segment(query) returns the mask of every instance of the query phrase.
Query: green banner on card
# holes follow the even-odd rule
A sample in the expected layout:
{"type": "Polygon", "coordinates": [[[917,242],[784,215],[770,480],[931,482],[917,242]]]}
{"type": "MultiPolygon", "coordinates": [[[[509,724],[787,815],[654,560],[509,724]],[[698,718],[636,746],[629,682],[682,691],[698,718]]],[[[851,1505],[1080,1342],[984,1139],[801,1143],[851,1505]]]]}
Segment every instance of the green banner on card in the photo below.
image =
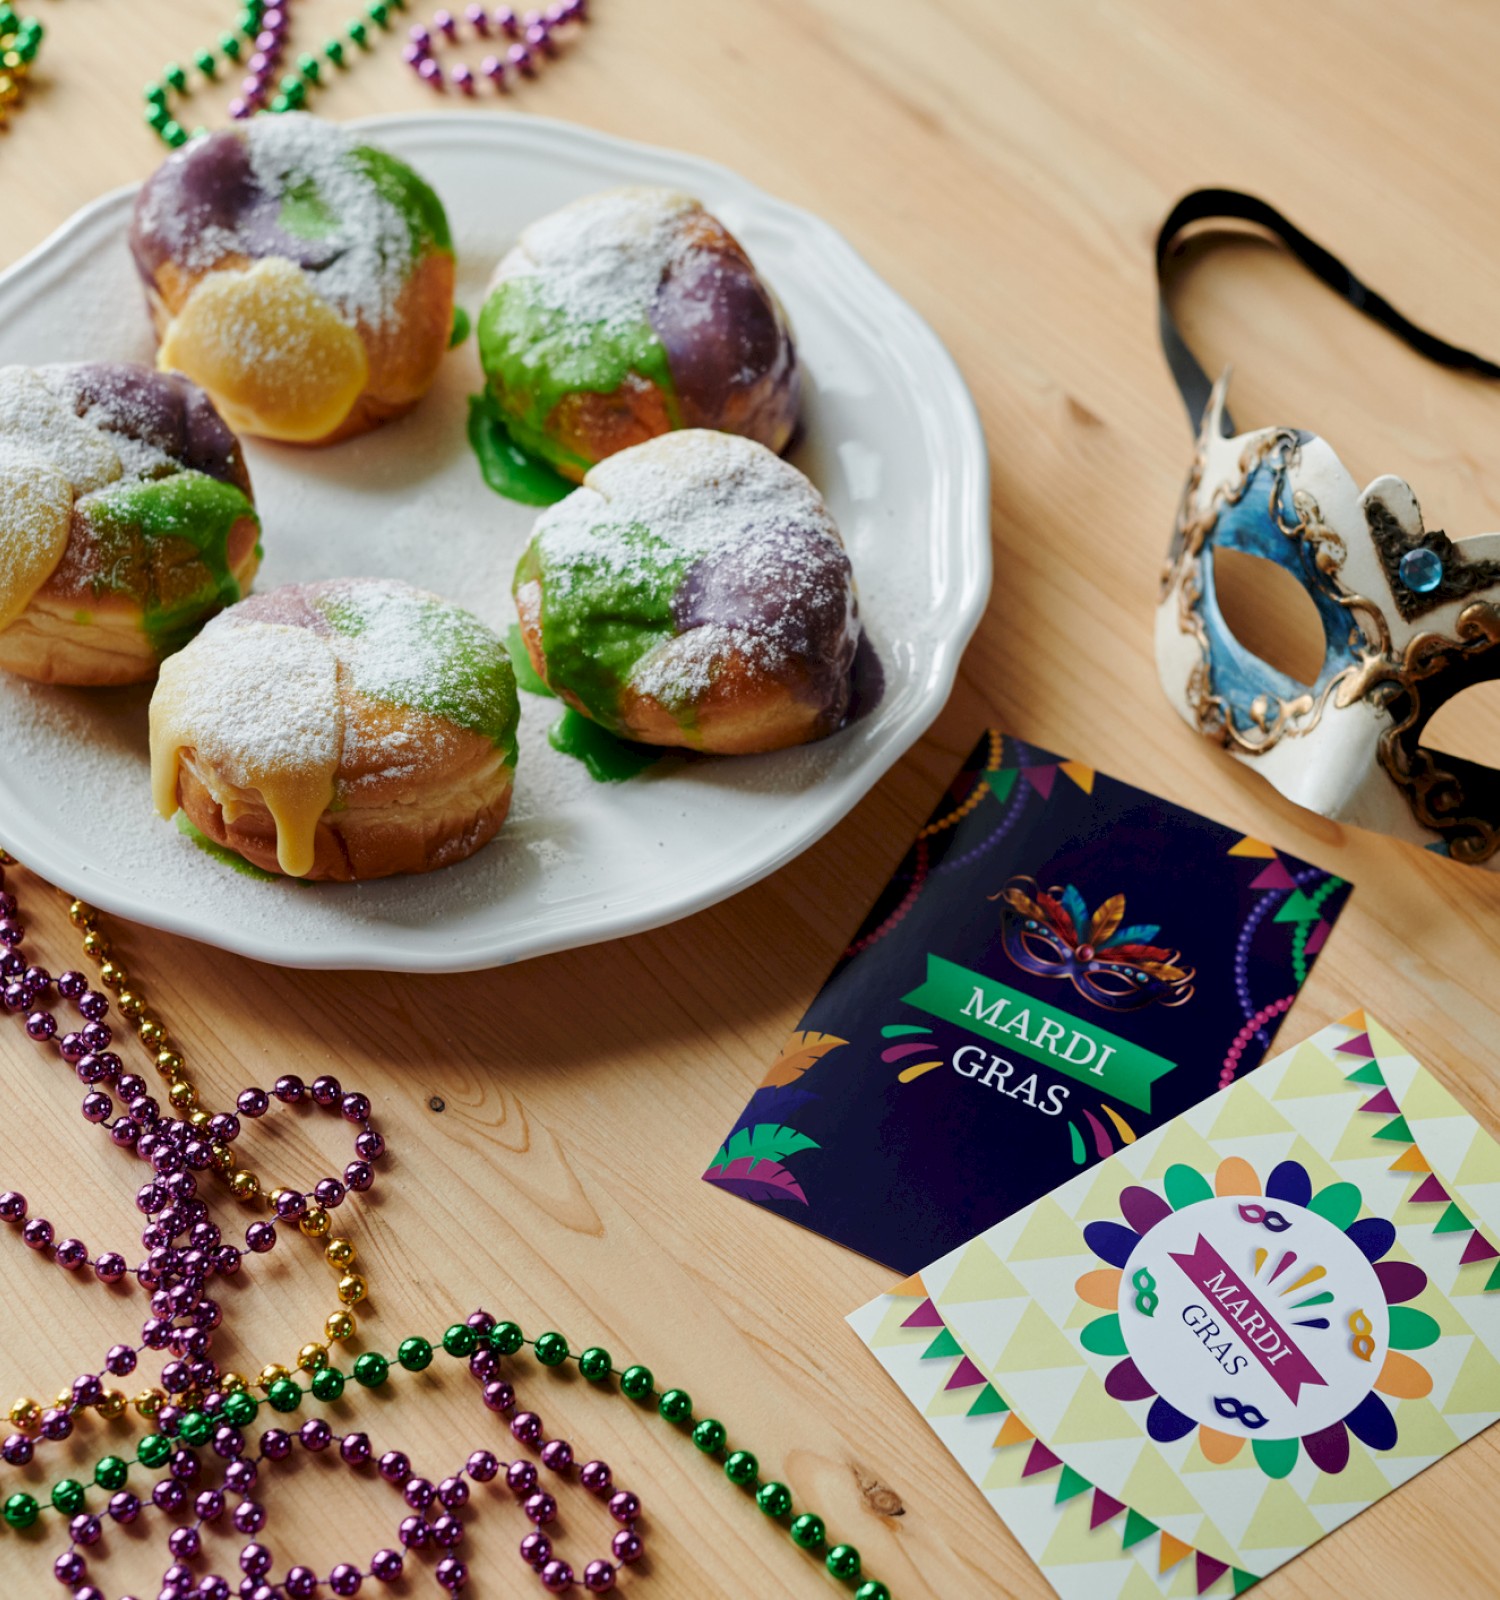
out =
{"type": "Polygon", "coordinates": [[[954,962],[928,954],[926,982],[903,997],[904,1001],[948,1022],[1029,1057],[1144,1112],[1150,1112],[1151,1085],[1177,1064],[1121,1037],[954,962]]]}

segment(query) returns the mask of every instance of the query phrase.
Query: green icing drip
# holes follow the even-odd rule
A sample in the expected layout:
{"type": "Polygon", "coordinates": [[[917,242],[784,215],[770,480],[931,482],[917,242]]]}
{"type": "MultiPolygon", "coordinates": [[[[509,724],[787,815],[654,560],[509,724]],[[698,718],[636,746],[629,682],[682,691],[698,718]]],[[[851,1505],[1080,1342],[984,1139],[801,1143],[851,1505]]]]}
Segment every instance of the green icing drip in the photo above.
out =
{"type": "Polygon", "coordinates": [[[468,313],[460,306],[455,305],[448,344],[449,350],[458,347],[467,339],[471,330],[471,323],[468,313]]]}
{"type": "Polygon", "coordinates": [[[639,524],[620,525],[600,524],[594,531],[600,535],[601,554],[572,561],[564,570],[553,571],[546,560],[545,541],[531,541],[517,566],[516,588],[540,574],[543,590],[541,632],[549,679],[567,688],[596,720],[613,729],[621,690],[638,661],[656,646],[671,639],[677,632],[670,605],[691,563],[690,555],[639,524]],[[647,583],[619,571],[622,548],[634,571],[646,564],[651,576],[647,583]]]}
{"type": "Polygon", "coordinates": [[[139,597],[144,576],[143,628],[162,658],[185,646],[209,614],[239,601],[242,592],[228,565],[228,539],[237,520],[257,515],[250,500],[239,488],[196,471],[184,471],[166,478],[142,481],[99,492],[87,502],[88,520],[98,542],[99,570],[94,580],[95,593],[110,590],[139,597]],[[144,575],[141,569],[141,539],[146,542],[144,575]]]}
{"type": "Polygon", "coordinates": [[[557,698],[532,665],[527,651],[519,624],[512,624],[507,633],[507,645],[516,675],[518,688],[525,692],[542,697],[557,698]]]}
{"type": "Polygon", "coordinates": [[[285,192],[278,213],[278,224],[287,233],[299,238],[314,240],[326,239],[335,232],[338,226],[337,216],[321,195],[315,181],[310,177],[304,177],[285,192]]]}
{"type": "MultiPolygon", "coordinates": [[[[183,812],[178,811],[174,819],[178,832],[189,840],[207,855],[219,863],[244,876],[255,880],[269,882],[278,881],[278,875],[262,869],[230,849],[215,842],[202,833],[183,812]]],[[[292,879],[287,881],[302,883],[306,880],[292,879]]]]}
{"type": "Polygon", "coordinates": [[[665,752],[619,739],[571,708],[549,730],[548,741],[556,751],[582,761],[594,780],[604,782],[620,782],[632,778],[662,758],[665,752]]]}
{"type": "Polygon", "coordinates": [[[383,150],[369,146],[357,146],[350,153],[353,162],[385,199],[397,209],[408,227],[413,255],[420,254],[429,244],[445,254],[454,254],[451,233],[443,206],[433,189],[408,166],[383,150]]]}
{"type": "Polygon", "coordinates": [[[674,427],[681,425],[666,351],[647,319],[628,327],[580,326],[566,314],[539,301],[533,279],[518,276],[499,283],[481,308],[478,325],[479,358],[513,440],[524,450],[555,464],[586,470],[593,462],[561,446],[548,432],[548,423],[561,400],[576,392],[614,394],[633,372],[657,386],[665,396],[669,420],[674,427]]]}
{"type": "Polygon", "coordinates": [[[334,630],[348,637],[369,636],[378,647],[356,655],[353,664],[354,689],[373,699],[428,712],[490,739],[514,766],[519,708],[515,673],[504,645],[491,630],[469,613],[434,598],[355,589],[318,603],[334,630]]]}
{"type": "Polygon", "coordinates": [[[494,397],[486,392],[470,397],[467,435],[487,486],[504,497],[526,505],[549,505],[565,497],[575,486],[556,472],[544,461],[523,451],[510,437],[494,397]]]}

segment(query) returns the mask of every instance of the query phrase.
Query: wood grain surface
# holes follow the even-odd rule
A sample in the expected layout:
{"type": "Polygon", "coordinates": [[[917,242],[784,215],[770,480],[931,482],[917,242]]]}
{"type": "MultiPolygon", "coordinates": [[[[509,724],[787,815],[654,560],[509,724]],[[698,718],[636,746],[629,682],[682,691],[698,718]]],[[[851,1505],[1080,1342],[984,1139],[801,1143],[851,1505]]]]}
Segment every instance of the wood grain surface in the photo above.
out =
{"type": "MultiPolygon", "coordinates": [[[[1192,441],[1157,348],[1150,246],[1157,220],[1178,192],[1207,181],[1255,189],[1308,227],[1410,313],[1457,340],[1500,352],[1500,143],[1492,135],[1500,14],[1486,4],[1072,0],[596,0],[594,20],[560,63],[509,104],[716,158],[833,222],[938,329],[974,388],[992,451],[996,588],[951,702],[930,735],[832,835],[760,887],[664,931],[487,974],[425,979],[290,973],[122,926],[115,947],[167,1020],[213,1105],[249,1081],[329,1070],[370,1095],[394,1152],[369,1203],[343,1212],[372,1285],[359,1340],[377,1349],[480,1305],[645,1363],[725,1422],[905,1600],[1050,1592],[1002,1526],[844,1325],[843,1316],[891,1281],[883,1269],[698,1182],[698,1175],[963,753],[989,720],[1313,859],[1358,888],[1281,1037],[1286,1044],[1367,1001],[1488,1127],[1500,1127],[1500,879],[1302,813],[1182,726],[1157,688],[1150,636],[1155,586],[1192,441]]],[[[1210,367],[1234,358],[1240,423],[1295,422],[1331,436],[1360,480],[1391,470],[1413,480],[1430,523],[1458,533],[1500,525],[1500,390],[1431,369],[1265,247],[1247,241],[1188,268],[1177,305],[1210,367]]],[[[223,0],[29,0],[50,30],[27,103],[0,140],[0,266],[16,260],[88,200],[151,171],[161,152],[141,121],[141,87],[168,57],[186,61],[232,19],[223,0]]],[[[838,1588],[666,1425],[574,1382],[536,1376],[525,1398],[645,1498],[651,1554],[626,1585],[641,1596],[834,1595],[838,1588]]],[[[1500,1565],[1500,1455],[1486,1434],[1265,1582],[1267,1598],[1494,1594],[1500,1565]]],[[[76,1081],[4,1024],[0,1180],[95,1248],[134,1248],[133,1167],[81,1125],[76,1081]]],[[[0,1239],[0,1394],[49,1395],[140,1323],[140,1298],[76,1281],[0,1239]]],[[[391,1540],[398,1497],[308,1459],[270,1492],[272,1547],[328,1567],[391,1540]]],[[[334,1306],[331,1276],[306,1241],[293,1239],[228,1296],[238,1366],[288,1361],[334,1306]]],[[[399,1442],[436,1478],[494,1431],[457,1363],[357,1408],[378,1446],[399,1442]]],[[[387,38],[315,104],[333,117],[434,106],[387,38]]],[[[348,1159],[339,1123],[281,1112],[256,1131],[262,1172],[308,1182],[318,1157],[348,1159]]],[[[470,1538],[476,1597],[542,1592],[512,1553],[525,1524],[498,1506],[470,1538]]],[[[0,1536],[0,1593],[58,1594],[47,1568],[61,1544],[49,1534],[0,1536]]],[[[159,1544],[110,1532],[106,1592],[156,1592],[159,1544]]],[[[20,878],[38,957],[56,969],[77,958],[61,903],[20,878]]],[[[315,47],[348,17],[350,0],[296,0],[296,48],[315,47]]],[[[565,1555],[603,1553],[605,1518],[565,1496],[565,1555]]],[[[1500,699],[1481,709],[1447,731],[1473,754],[1497,747],[1500,699]]],[[[76,1460],[128,1443],[129,1427],[89,1420],[76,1460]]],[[[199,95],[186,119],[219,122],[228,88],[199,95]]],[[[19,1475],[48,1483],[73,1446],[19,1475]]]]}

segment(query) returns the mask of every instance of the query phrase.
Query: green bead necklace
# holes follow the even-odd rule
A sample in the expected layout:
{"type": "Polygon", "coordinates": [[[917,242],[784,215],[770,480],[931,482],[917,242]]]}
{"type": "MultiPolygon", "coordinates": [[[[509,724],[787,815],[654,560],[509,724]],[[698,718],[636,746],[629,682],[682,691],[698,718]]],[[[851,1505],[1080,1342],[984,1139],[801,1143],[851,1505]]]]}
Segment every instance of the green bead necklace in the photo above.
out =
{"type": "MultiPolygon", "coordinates": [[[[263,1401],[244,1388],[226,1393],[216,1414],[194,1409],[175,1418],[176,1439],[161,1431],[143,1437],[130,1461],[110,1455],[96,1463],[89,1487],[70,1477],[54,1483],[44,1503],[26,1492],[13,1493],[0,1507],[0,1520],[13,1529],[30,1528],[48,1508],[68,1518],[85,1509],[90,1487],[112,1494],[124,1487],[131,1468],[161,1469],[179,1446],[197,1450],[207,1446],[220,1422],[247,1429],[264,1405],[282,1416],[297,1411],[308,1397],[329,1404],[345,1393],[346,1375],[329,1365],[316,1371],[305,1388],[290,1377],[274,1382],[263,1401]]],[[[858,1548],[844,1542],[829,1546],[825,1520],[809,1511],[794,1515],[793,1493],[785,1483],[760,1477],[759,1458],[748,1449],[730,1448],[726,1426],[714,1417],[695,1418],[690,1394],[679,1388],[658,1389],[651,1369],[635,1363],[618,1374],[618,1392],[639,1404],[650,1404],[657,1415],[681,1432],[686,1430],[700,1453],[720,1461],[727,1480],[754,1495],[758,1508],[769,1518],[785,1525],[792,1542],[807,1553],[822,1553],[827,1573],[847,1585],[862,1579],[862,1560],[858,1548]]],[[[432,1362],[437,1348],[456,1360],[466,1360],[481,1349],[512,1358],[528,1345],[540,1366],[554,1369],[572,1360],[586,1381],[599,1387],[616,1372],[608,1351],[593,1345],[574,1355],[564,1335],[551,1330],[528,1339],[515,1321],[499,1320],[484,1331],[466,1322],[451,1324],[436,1343],[416,1334],[401,1341],[393,1358],[370,1350],[357,1357],[349,1375],[360,1388],[380,1389],[396,1370],[423,1372],[432,1362]]],[[[892,1600],[887,1585],[865,1577],[854,1591],[854,1600],[892,1600]]]]}
{"type": "Polygon", "coordinates": [[[277,114],[306,108],[309,95],[374,47],[375,39],[391,29],[394,14],[404,10],[408,0],[373,0],[316,54],[304,53],[296,58],[294,67],[277,76],[287,33],[287,10],[292,0],[268,4],[266,0],[245,0],[232,29],[220,36],[214,45],[193,54],[191,72],[179,63],[169,63],[145,89],[145,121],[167,147],[176,148],[207,129],[200,126],[189,133],[182,120],[181,107],[197,88],[218,81],[222,71],[243,67],[247,75],[229,109],[232,119],[243,120],[263,109],[277,114]]]}

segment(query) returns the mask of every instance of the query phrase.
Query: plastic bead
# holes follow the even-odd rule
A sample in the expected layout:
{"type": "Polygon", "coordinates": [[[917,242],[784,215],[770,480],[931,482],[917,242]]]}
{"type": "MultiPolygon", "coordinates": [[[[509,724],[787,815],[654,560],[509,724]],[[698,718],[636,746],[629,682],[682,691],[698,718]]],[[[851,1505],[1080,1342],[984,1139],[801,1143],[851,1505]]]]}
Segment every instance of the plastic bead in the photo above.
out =
{"type": "Polygon", "coordinates": [[[658,1405],[659,1414],[666,1420],[675,1424],[683,1422],[690,1418],[692,1413],[692,1403],[690,1395],[681,1389],[670,1389],[661,1395],[658,1405]]]}
{"type": "Polygon", "coordinates": [[[561,1334],[549,1331],[539,1335],[535,1342],[534,1351],[537,1358],[544,1366],[555,1367],[565,1361],[569,1353],[568,1342],[561,1334]]]}
{"type": "Polygon", "coordinates": [[[792,1540],[800,1547],[809,1550],[818,1548],[824,1544],[826,1539],[826,1529],[823,1520],[814,1514],[804,1513],[794,1519],[789,1529],[792,1540]]]}
{"type": "Polygon", "coordinates": [[[650,1395],[654,1386],[654,1378],[649,1368],[641,1365],[632,1365],[621,1375],[620,1384],[622,1392],[632,1399],[643,1399],[650,1395]]]}
{"type": "Polygon", "coordinates": [[[860,1554],[856,1548],[847,1544],[839,1544],[830,1549],[827,1555],[825,1564],[830,1574],[841,1580],[848,1580],[858,1576],[861,1566],[860,1554]]]}

